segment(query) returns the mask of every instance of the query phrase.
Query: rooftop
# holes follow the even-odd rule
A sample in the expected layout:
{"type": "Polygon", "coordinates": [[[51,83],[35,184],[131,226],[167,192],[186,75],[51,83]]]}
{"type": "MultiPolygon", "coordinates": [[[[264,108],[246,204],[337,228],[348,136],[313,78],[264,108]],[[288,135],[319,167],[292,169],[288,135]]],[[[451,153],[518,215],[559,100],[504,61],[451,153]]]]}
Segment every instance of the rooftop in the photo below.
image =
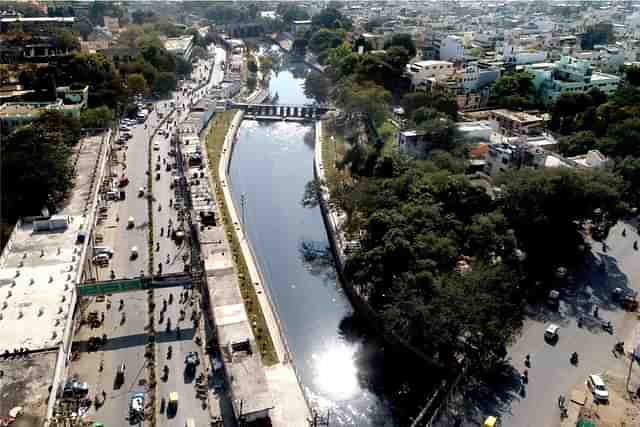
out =
{"type": "Polygon", "coordinates": [[[491,111],[491,112],[495,114],[516,122],[523,124],[532,123],[536,123],[542,121],[542,118],[536,115],[524,112],[515,111],[507,109],[496,109],[491,111]]]}
{"type": "Polygon", "coordinates": [[[4,18],[0,18],[0,23],[28,22],[39,23],[51,22],[66,23],[75,23],[75,17],[6,17],[4,18]]]}
{"type": "Polygon", "coordinates": [[[50,231],[36,231],[33,222],[18,223],[0,258],[0,292],[3,296],[3,308],[0,320],[0,350],[27,347],[30,351],[57,347],[61,342],[65,327],[65,323],[73,308],[71,302],[75,284],[78,279],[83,247],[77,243],[78,232],[87,229],[85,213],[92,194],[92,180],[103,137],[97,136],[82,140],[77,147],[76,181],[74,190],[66,205],[59,213],[58,217],[61,222],[66,222],[66,229],[50,231]]]}

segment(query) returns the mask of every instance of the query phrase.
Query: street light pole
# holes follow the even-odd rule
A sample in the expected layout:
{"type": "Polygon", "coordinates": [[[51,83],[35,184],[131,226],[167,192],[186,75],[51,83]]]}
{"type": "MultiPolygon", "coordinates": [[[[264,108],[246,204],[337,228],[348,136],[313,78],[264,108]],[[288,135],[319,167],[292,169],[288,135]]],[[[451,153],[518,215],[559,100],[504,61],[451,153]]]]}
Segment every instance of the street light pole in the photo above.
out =
{"type": "Polygon", "coordinates": [[[245,210],[246,198],[245,193],[242,193],[240,198],[241,204],[241,222],[243,230],[243,234],[244,233],[245,221],[245,210]]]}

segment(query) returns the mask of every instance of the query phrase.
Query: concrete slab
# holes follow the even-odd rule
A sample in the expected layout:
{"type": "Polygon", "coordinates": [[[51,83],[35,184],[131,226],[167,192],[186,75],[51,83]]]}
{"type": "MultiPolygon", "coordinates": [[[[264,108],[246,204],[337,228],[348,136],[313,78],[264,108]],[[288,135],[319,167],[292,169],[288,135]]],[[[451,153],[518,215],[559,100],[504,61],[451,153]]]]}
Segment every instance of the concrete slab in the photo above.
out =
{"type": "Polygon", "coordinates": [[[103,136],[85,138],[78,144],[76,162],[77,177],[71,197],[57,215],[66,220],[66,229],[47,231],[36,231],[32,223],[19,223],[0,260],[0,294],[2,310],[0,314],[0,350],[26,347],[31,350],[49,349],[60,345],[64,333],[65,321],[71,313],[72,291],[81,271],[80,264],[83,245],[76,242],[79,231],[88,229],[90,217],[85,215],[91,202],[96,183],[92,184],[92,176],[97,165],[103,136]]]}

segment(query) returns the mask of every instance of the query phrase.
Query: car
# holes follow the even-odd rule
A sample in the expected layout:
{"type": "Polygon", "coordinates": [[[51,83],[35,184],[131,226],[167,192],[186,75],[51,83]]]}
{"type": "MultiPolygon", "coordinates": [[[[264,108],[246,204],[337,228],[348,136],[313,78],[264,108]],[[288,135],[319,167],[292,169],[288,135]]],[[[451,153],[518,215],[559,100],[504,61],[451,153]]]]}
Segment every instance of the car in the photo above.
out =
{"type": "Polygon", "coordinates": [[[551,324],[545,329],[544,336],[545,340],[550,341],[554,341],[558,338],[558,334],[559,326],[555,324],[551,324]]]}
{"type": "Polygon", "coordinates": [[[595,374],[591,374],[587,379],[587,385],[593,394],[595,400],[602,402],[607,402],[609,398],[608,388],[600,376],[595,374]]]}
{"type": "Polygon", "coordinates": [[[119,130],[122,132],[127,132],[131,131],[130,127],[129,127],[125,125],[121,126],[120,126],[119,130]]]}
{"type": "Polygon", "coordinates": [[[153,145],[153,150],[156,151],[160,150],[160,144],[158,142],[154,142],[153,145]]]}

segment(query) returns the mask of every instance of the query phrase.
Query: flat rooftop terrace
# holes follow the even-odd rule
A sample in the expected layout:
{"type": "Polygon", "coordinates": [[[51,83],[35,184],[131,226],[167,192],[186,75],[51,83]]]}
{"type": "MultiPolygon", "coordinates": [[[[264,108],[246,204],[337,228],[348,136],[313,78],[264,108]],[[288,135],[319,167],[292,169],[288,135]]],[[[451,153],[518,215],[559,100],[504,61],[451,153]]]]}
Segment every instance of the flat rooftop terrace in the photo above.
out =
{"type": "Polygon", "coordinates": [[[77,146],[76,180],[74,190],[61,211],[55,215],[66,221],[66,229],[51,231],[36,231],[32,223],[18,223],[0,259],[0,316],[0,350],[26,347],[30,350],[55,349],[62,341],[66,321],[73,311],[72,300],[74,287],[81,274],[82,244],[76,244],[78,233],[89,228],[90,208],[92,201],[92,176],[95,171],[103,142],[103,135],[84,139],[77,146]]]}

